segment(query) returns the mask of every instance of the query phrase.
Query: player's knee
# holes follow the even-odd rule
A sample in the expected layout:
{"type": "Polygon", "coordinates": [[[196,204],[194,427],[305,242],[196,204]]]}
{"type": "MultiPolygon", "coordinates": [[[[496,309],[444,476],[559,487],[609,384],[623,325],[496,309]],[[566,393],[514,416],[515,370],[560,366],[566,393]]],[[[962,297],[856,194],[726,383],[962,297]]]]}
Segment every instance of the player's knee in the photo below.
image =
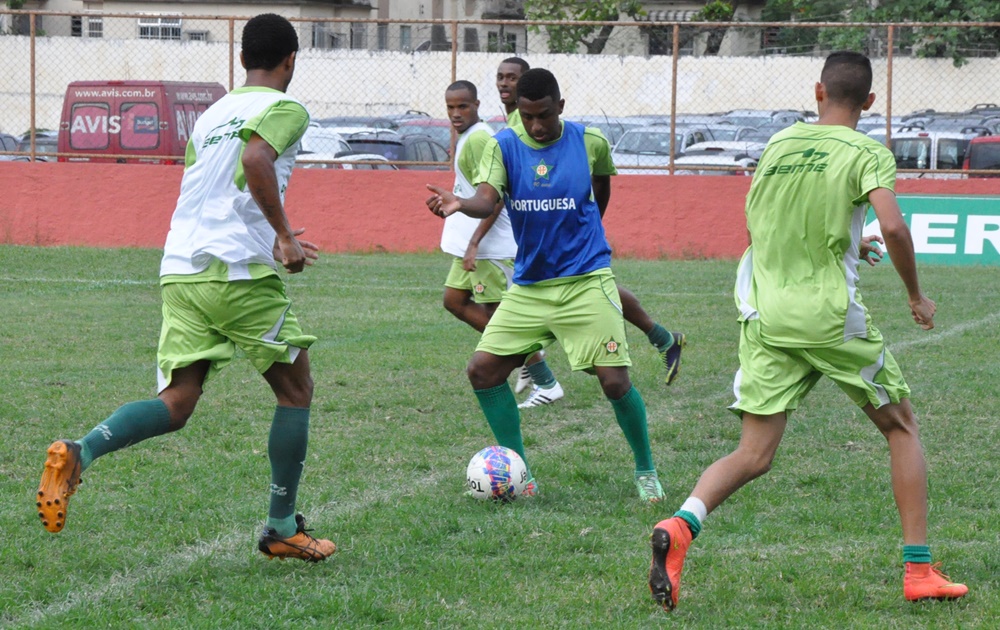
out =
{"type": "Polygon", "coordinates": [[[311,375],[305,375],[288,384],[289,385],[282,394],[283,401],[279,401],[284,405],[292,407],[306,408],[310,407],[314,391],[314,382],[311,375]]]}

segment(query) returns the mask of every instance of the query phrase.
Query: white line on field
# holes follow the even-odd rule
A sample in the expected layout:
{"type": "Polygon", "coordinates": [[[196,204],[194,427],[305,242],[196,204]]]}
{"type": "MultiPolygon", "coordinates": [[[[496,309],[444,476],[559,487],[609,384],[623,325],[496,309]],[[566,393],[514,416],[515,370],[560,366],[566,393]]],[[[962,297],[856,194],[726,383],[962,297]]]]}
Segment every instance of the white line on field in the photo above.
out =
{"type": "Polygon", "coordinates": [[[948,327],[937,334],[931,334],[904,342],[888,344],[890,349],[894,351],[898,349],[919,346],[941,341],[948,338],[961,334],[967,331],[983,327],[1000,320],[1000,311],[987,316],[978,320],[968,321],[948,327]]]}

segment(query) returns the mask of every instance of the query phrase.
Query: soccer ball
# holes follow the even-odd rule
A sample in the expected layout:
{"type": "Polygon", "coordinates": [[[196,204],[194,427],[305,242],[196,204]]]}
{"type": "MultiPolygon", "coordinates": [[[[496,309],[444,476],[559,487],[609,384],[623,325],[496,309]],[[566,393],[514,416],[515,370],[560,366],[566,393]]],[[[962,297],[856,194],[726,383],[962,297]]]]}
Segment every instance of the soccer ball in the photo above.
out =
{"type": "Polygon", "coordinates": [[[527,483],[527,468],[522,458],[513,450],[500,446],[489,446],[476,453],[469,462],[467,469],[467,485],[473,497],[483,500],[511,501],[521,494],[527,483]]]}

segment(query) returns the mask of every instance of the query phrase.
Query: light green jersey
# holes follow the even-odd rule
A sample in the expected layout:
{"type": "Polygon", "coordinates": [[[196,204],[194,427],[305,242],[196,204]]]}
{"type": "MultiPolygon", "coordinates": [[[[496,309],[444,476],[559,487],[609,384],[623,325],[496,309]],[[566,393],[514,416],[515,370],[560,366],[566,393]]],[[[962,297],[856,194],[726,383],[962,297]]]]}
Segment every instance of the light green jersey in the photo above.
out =
{"type": "Polygon", "coordinates": [[[798,123],[772,136],[760,160],[747,197],[745,212],[751,243],[739,265],[735,294],[742,321],[759,318],[761,338],[772,345],[788,347],[832,347],[852,338],[868,338],[871,322],[858,290],[859,246],[868,205],[868,194],[877,188],[894,189],[896,169],[892,153],[877,141],[844,126],[798,123]]]}
{"type": "Polygon", "coordinates": [[[507,127],[523,127],[523,125],[520,114],[519,109],[515,108],[513,111],[508,114],[507,119],[507,127]]]}

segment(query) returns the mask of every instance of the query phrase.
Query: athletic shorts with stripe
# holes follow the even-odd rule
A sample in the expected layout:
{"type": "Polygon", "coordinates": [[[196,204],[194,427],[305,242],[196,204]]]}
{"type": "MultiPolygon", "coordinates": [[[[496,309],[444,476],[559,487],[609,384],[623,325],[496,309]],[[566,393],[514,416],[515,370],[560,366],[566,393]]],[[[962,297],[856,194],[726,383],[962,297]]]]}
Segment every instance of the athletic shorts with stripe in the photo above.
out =
{"type": "Polygon", "coordinates": [[[463,267],[463,258],[453,257],[449,273],[445,281],[445,286],[459,290],[471,292],[475,303],[495,303],[500,301],[503,294],[511,284],[513,273],[513,261],[509,259],[477,259],[475,271],[466,271],[463,267]]]}
{"type": "Polygon", "coordinates": [[[530,285],[511,285],[489,322],[476,349],[500,356],[531,354],[557,341],[562,345],[573,370],[590,370],[596,366],[631,366],[619,295],[611,269],[603,269],[586,275],[558,279],[530,285]]]}
{"type": "Polygon", "coordinates": [[[910,391],[894,358],[885,346],[881,333],[875,327],[869,327],[868,338],[854,338],[834,347],[810,348],[774,347],[761,339],[758,319],[742,322],[739,350],[740,368],[736,375],[733,388],[736,401],[728,408],[738,415],[742,412],[765,415],[794,410],[823,375],[829,376],[859,407],[870,403],[877,408],[909,397],[910,391]]]}
{"type": "Polygon", "coordinates": [[[275,363],[294,363],[300,349],[308,348],[317,338],[304,334],[286,296],[284,281],[274,274],[260,279],[219,282],[169,283],[161,287],[163,319],[157,356],[158,370],[158,392],[167,387],[173,370],[204,360],[212,361],[206,381],[216,374],[232,360],[238,347],[243,351],[257,370],[263,374],[275,363]]]}

